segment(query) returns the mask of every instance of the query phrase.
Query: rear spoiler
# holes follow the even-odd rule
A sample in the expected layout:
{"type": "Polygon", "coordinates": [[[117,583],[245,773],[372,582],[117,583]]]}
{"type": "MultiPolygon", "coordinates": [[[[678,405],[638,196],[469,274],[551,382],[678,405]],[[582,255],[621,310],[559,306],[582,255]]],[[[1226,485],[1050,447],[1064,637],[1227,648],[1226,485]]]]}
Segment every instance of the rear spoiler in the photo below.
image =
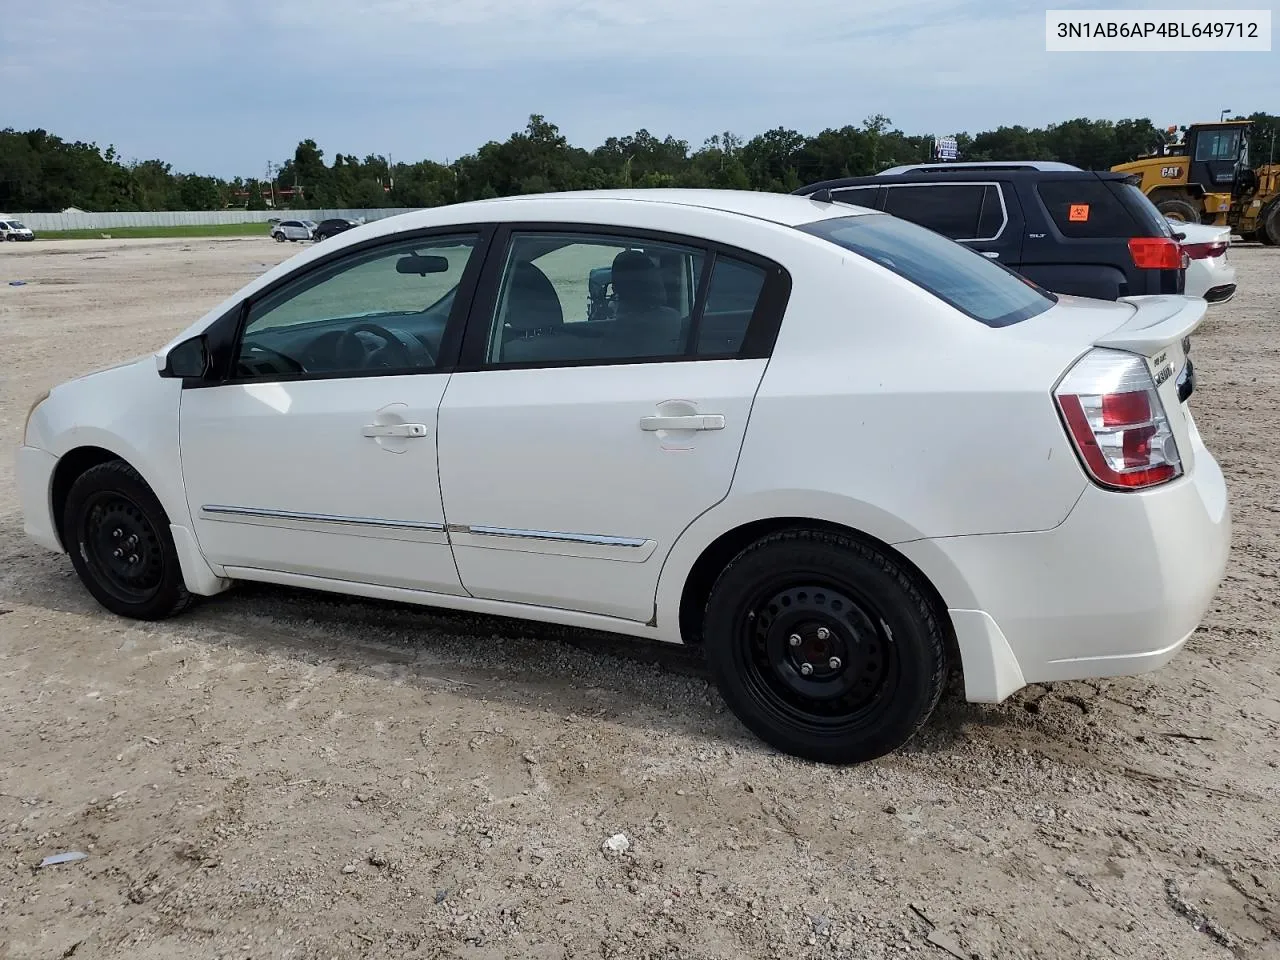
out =
{"type": "Polygon", "coordinates": [[[1192,333],[1204,320],[1208,304],[1203,299],[1185,297],[1178,295],[1150,295],[1119,298],[1119,302],[1127,303],[1136,308],[1134,314],[1120,327],[1095,339],[1095,346],[1128,351],[1149,356],[1163,348],[1181,341],[1192,333]]]}

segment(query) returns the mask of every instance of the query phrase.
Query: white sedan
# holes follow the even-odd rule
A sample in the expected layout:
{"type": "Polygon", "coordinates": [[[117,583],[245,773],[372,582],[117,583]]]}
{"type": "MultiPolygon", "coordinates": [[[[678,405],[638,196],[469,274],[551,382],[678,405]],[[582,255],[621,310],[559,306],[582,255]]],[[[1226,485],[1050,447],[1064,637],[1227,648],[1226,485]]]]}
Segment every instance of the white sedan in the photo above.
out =
{"type": "Polygon", "coordinates": [[[1199,623],[1224,572],[1231,526],[1224,478],[1189,413],[1188,337],[1205,316],[1204,300],[1152,296],[1111,303],[1052,296],[964,246],[891,216],[801,197],[752,193],[654,190],[516,197],[413,212],[353,229],[274,268],[210,311],[157,354],[62,384],[33,404],[17,466],[27,535],[51,550],[66,551],[89,592],[112,613],[162,619],[243,579],[587,627],[701,647],[726,701],[750,730],[781,750],[823,762],[866,761],[904,744],[932,712],[949,672],[959,668],[968,700],[997,703],[1028,683],[1149,672],[1170,660],[1199,623]]]}
{"type": "Polygon", "coordinates": [[[1189,260],[1185,276],[1185,295],[1202,298],[1211,303],[1225,303],[1234,297],[1237,288],[1235,267],[1229,262],[1228,254],[1231,238],[1231,228],[1227,226],[1202,225],[1170,220],[1171,229],[1182,236],[1180,243],[1189,260]]]}

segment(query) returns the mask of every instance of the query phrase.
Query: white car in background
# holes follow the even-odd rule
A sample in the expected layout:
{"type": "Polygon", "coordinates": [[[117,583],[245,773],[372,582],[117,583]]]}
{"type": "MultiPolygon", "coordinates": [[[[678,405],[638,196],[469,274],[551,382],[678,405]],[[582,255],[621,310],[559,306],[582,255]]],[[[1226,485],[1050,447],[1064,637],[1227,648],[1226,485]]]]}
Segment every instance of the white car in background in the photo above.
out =
{"type": "Polygon", "coordinates": [[[1225,571],[1231,527],[1225,482],[1190,413],[1187,339],[1206,314],[1204,301],[1175,295],[1106,302],[1050,295],[974,251],[908,221],[838,203],[750,191],[634,190],[504,198],[406,213],[348,231],[273,268],[209,312],[156,354],[56,386],[29,411],[16,471],[27,535],[49,549],[66,552],[86,588],[109,612],[146,620],[166,617],[243,579],[565,624],[699,646],[729,706],[760,738],[793,755],[829,762],[867,761],[907,742],[931,714],[951,670],[960,668],[968,700],[998,703],[1028,683],[1145,673],[1169,661],[1198,626],[1225,571]],[[613,291],[610,309],[591,312],[590,296],[603,271],[613,291]]]}
{"type": "Polygon", "coordinates": [[[1228,262],[1228,252],[1231,240],[1231,227],[1196,224],[1173,220],[1168,220],[1175,234],[1182,234],[1181,246],[1190,259],[1185,274],[1185,295],[1204,299],[1209,303],[1223,303],[1232,299],[1236,291],[1236,268],[1228,262]]]}
{"type": "Polygon", "coordinates": [[[308,226],[306,221],[300,220],[282,220],[272,226],[270,237],[279,242],[308,240],[312,239],[313,228],[308,226]]]}

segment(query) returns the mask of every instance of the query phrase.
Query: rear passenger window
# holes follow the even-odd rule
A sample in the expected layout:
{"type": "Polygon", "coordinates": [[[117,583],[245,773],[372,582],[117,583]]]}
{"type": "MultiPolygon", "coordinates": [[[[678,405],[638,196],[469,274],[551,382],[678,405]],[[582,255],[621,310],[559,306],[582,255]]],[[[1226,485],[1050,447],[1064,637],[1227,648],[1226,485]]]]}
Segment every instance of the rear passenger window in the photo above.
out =
{"type": "Polygon", "coordinates": [[[1036,185],[1037,192],[1055,226],[1066,238],[1129,238],[1137,233],[1137,224],[1116,195],[1101,180],[1074,179],[1057,181],[1043,181],[1036,185]]]}
{"type": "Polygon", "coordinates": [[[979,216],[978,231],[975,237],[980,240],[994,239],[1000,235],[1007,221],[1007,216],[1001,195],[1001,188],[997,185],[992,184],[985,187],[981,210],[979,216]]]}
{"type": "Polygon", "coordinates": [[[998,233],[1003,217],[999,213],[999,197],[989,197],[990,187],[983,184],[923,184],[915,185],[890,186],[887,190],[884,212],[926,227],[954,240],[971,240],[992,238],[998,233]],[[983,232],[984,220],[990,223],[990,214],[983,214],[992,202],[997,212],[994,230],[983,232]]]}
{"type": "Polygon", "coordinates": [[[766,272],[762,268],[725,256],[718,256],[714,264],[705,307],[699,328],[696,353],[700,355],[734,354],[740,349],[748,327],[765,284],[766,272]]]}
{"type": "Polygon", "coordinates": [[[880,187],[872,185],[832,191],[832,197],[835,201],[862,206],[872,209],[876,209],[876,192],[880,187]]]}

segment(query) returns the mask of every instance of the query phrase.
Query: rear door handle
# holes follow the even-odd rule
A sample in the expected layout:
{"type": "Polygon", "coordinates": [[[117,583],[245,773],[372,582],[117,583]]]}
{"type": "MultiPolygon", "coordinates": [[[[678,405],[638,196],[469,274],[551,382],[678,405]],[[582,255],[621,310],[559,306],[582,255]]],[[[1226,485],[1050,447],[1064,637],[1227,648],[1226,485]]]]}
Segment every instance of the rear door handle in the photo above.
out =
{"type": "Polygon", "coordinates": [[[397,424],[373,424],[365,425],[362,429],[363,436],[373,438],[391,437],[412,438],[422,438],[427,436],[427,428],[425,424],[415,423],[399,423],[397,424]]]}
{"type": "Polygon", "coordinates": [[[1000,255],[997,251],[983,251],[982,254],[985,257],[992,259],[998,259],[1000,255]]]}
{"type": "Polygon", "coordinates": [[[702,415],[670,416],[650,416],[642,418],[639,423],[642,430],[651,432],[662,430],[721,430],[725,428],[725,417],[721,415],[702,414],[702,415]]]}

